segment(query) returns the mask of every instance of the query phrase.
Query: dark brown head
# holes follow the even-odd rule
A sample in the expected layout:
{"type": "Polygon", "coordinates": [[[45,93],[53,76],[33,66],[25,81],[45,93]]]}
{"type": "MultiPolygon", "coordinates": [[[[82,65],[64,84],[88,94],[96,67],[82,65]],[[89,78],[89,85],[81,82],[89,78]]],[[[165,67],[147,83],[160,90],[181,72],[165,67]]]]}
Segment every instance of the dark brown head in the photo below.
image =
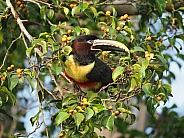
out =
{"type": "Polygon", "coordinates": [[[88,43],[92,40],[98,39],[99,38],[95,35],[81,35],[79,36],[75,39],[73,40],[72,44],[71,48],[72,46],[72,53],[76,53],[80,55],[86,56],[92,54],[94,54],[98,51],[92,51],[91,48],[93,45],[92,43],[88,43]]]}

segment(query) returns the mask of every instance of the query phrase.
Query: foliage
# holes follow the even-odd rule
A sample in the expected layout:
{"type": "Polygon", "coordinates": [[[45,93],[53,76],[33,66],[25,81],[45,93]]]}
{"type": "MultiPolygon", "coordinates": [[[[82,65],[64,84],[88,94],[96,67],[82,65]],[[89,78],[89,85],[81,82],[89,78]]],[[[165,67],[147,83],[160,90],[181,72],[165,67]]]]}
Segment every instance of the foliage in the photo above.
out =
{"type": "MultiPolygon", "coordinates": [[[[153,116],[156,109],[162,101],[166,103],[172,91],[170,84],[172,79],[175,78],[174,73],[170,72],[168,62],[173,61],[180,65],[177,61],[174,61],[173,56],[165,52],[171,47],[177,52],[177,56],[183,60],[184,56],[179,52],[182,48],[181,42],[184,38],[181,34],[183,26],[182,16],[183,12],[183,7],[176,9],[171,1],[167,1],[168,6],[172,7],[172,11],[166,13],[166,1],[160,0],[153,1],[151,0],[144,2],[141,1],[136,3],[136,8],[141,16],[138,29],[136,29],[134,24],[128,14],[119,17],[116,8],[112,7],[110,11],[102,11],[103,5],[111,3],[113,1],[103,2],[99,0],[94,0],[90,3],[84,2],[51,0],[47,1],[27,0],[22,1],[12,0],[5,0],[7,1],[0,0],[0,36],[1,52],[0,57],[2,60],[0,69],[1,73],[0,100],[0,113],[14,121],[20,122],[12,117],[12,113],[6,109],[15,107],[18,100],[28,103],[29,99],[17,96],[19,92],[27,87],[27,93],[36,92],[39,105],[39,111],[30,118],[32,125],[36,125],[36,129],[32,132],[28,134],[22,133],[22,130],[17,129],[9,131],[2,137],[8,137],[15,132],[19,132],[14,136],[28,136],[34,133],[43,125],[47,126],[43,133],[47,137],[51,136],[56,128],[61,125],[62,127],[59,137],[98,137],[98,134],[93,130],[96,128],[100,130],[104,127],[112,131],[118,118],[122,123],[131,125],[135,122],[136,118],[135,114],[131,111],[131,107],[135,107],[139,109],[139,103],[132,103],[131,98],[134,97],[140,100],[145,100],[148,112],[153,116]],[[115,69],[112,77],[114,81],[113,83],[101,88],[98,92],[86,91],[86,95],[80,96],[72,89],[66,89],[61,83],[69,83],[63,72],[64,65],[61,58],[68,55],[71,43],[78,35],[96,33],[98,37],[104,39],[112,39],[125,44],[131,53],[127,56],[119,52],[102,52],[97,55],[101,59],[115,69]],[[52,117],[52,124],[46,125],[44,116],[48,110],[52,117]],[[162,27],[157,28],[155,24],[159,21],[162,27]],[[46,84],[48,75],[51,80],[47,86],[46,84]],[[163,76],[166,70],[168,76],[163,76]],[[162,83],[164,79],[169,83],[162,83]]],[[[16,114],[19,117],[26,115],[20,111],[16,114]]]]}

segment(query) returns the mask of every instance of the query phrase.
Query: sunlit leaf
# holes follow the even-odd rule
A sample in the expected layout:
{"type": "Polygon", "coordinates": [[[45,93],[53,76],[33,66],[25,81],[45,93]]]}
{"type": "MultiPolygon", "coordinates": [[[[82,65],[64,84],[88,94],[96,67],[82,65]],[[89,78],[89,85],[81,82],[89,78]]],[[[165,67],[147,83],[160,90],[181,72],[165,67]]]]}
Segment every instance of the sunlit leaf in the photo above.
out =
{"type": "Polygon", "coordinates": [[[57,62],[53,62],[51,65],[51,69],[57,74],[55,75],[59,75],[61,73],[62,69],[61,65],[57,62]]]}
{"type": "Polygon", "coordinates": [[[117,77],[118,77],[124,72],[125,68],[126,67],[119,66],[113,71],[112,76],[113,81],[116,81],[117,77]]]}
{"type": "Polygon", "coordinates": [[[18,76],[16,75],[12,75],[10,79],[10,84],[9,89],[12,90],[13,90],[14,87],[18,84],[19,80],[18,76]]]}
{"type": "Polygon", "coordinates": [[[167,61],[164,59],[165,58],[159,55],[155,55],[155,57],[156,57],[161,61],[164,66],[166,70],[168,70],[168,66],[167,61]]]}
{"type": "Polygon", "coordinates": [[[74,114],[73,117],[78,128],[79,126],[80,125],[83,120],[84,122],[84,115],[82,113],[78,113],[78,112],[74,114]]]}
{"type": "Polygon", "coordinates": [[[145,93],[145,94],[149,96],[154,97],[153,90],[151,89],[152,85],[151,83],[145,83],[147,84],[143,84],[142,89],[145,93]]]}
{"type": "Polygon", "coordinates": [[[46,6],[42,6],[40,10],[40,15],[42,19],[46,20],[46,6]]]}
{"type": "Polygon", "coordinates": [[[137,46],[135,48],[134,46],[131,50],[130,48],[130,53],[133,53],[138,51],[142,52],[146,51],[142,48],[137,46]]]}
{"type": "Polygon", "coordinates": [[[31,120],[30,121],[32,125],[33,126],[35,122],[39,119],[39,115],[41,112],[41,110],[39,110],[37,114],[29,119],[31,120]]]}
{"type": "Polygon", "coordinates": [[[112,116],[104,116],[101,121],[102,126],[106,127],[108,130],[113,131],[114,123],[114,117],[112,116]]]}
{"type": "Polygon", "coordinates": [[[85,112],[86,112],[85,120],[87,121],[88,120],[94,115],[94,111],[89,107],[87,107],[85,112]]]}
{"type": "Polygon", "coordinates": [[[14,106],[16,99],[16,98],[14,94],[10,91],[9,91],[7,87],[3,86],[2,85],[1,90],[9,96],[14,106]]]}
{"type": "Polygon", "coordinates": [[[73,8],[71,13],[72,15],[73,16],[80,11],[81,7],[80,9],[80,6],[77,6],[73,8]]]}
{"type": "Polygon", "coordinates": [[[68,15],[69,11],[70,10],[66,7],[62,7],[64,8],[64,12],[66,16],[68,15]]]}
{"type": "Polygon", "coordinates": [[[56,124],[57,126],[67,119],[68,119],[70,115],[66,112],[59,112],[58,116],[57,114],[55,121],[56,119],[56,124]]]}
{"type": "Polygon", "coordinates": [[[48,9],[47,14],[48,18],[51,20],[53,18],[54,14],[54,10],[52,9],[48,9]]]}

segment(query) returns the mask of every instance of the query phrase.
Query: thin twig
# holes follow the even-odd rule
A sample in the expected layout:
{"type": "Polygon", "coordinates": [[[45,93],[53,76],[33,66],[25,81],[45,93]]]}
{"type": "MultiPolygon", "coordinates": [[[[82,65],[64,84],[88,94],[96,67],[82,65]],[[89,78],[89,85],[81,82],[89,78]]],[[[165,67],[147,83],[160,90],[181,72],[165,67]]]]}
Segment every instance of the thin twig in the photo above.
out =
{"type": "Polygon", "coordinates": [[[5,63],[6,59],[8,55],[8,53],[12,46],[17,40],[21,38],[22,34],[21,32],[19,36],[19,37],[13,40],[7,50],[5,55],[1,66],[0,65],[0,70],[1,70],[5,63]]]}

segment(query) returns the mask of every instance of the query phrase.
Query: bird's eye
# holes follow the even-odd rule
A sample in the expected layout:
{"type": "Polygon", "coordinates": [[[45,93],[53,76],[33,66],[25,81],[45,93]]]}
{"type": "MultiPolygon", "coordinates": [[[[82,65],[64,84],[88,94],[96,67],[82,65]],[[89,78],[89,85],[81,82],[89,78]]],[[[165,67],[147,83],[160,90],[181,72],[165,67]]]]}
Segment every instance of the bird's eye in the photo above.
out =
{"type": "Polygon", "coordinates": [[[89,44],[93,44],[93,40],[88,40],[87,43],[89,44]]]}

